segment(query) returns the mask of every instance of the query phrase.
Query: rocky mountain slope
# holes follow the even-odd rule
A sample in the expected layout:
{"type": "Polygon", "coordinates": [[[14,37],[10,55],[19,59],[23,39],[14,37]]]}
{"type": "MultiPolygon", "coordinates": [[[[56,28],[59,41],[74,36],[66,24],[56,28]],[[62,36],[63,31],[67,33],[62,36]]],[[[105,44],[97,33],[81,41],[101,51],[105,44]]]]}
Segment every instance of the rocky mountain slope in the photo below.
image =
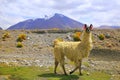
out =
{"type": "MultiPolygon", "coordinates": [[[[7,31],[10,33],[10,37],[5,40],[2,39],[2,36],[6,31],[1,30],[3,31],[0,31],[0,64],[6,64],[12,66],[38,66],[42,67],[45,66],[45,67],[54,66],[53,46],[53,40],[57,38],[62,38],[66,41],[70,41],[68,37],[68,36],[73,34],[73,32],[63,33],[50,33],[47,31],[44,32],[46,33],[42,33],[39,31],[32,31],[26,30],[28,31],[20,30],[15,30],[7,31]],[[25,45],[21,48],[17,48],[16,45],[17,44],[16,40],[19,34],[20,34],[23,33],[27,35],[27,39],[22,42],[23,45],[25,45]]],[[[120,76],[120,29],[116,29],[118,30],[93,30],[93,44],[94,46],[89,57],[88,58],[83,60],[82,69],[87,70],[90,72],[95,71],[104,71],[109,74],[114,78],[110,80],[119,80],[120,76]],[[98,37],[99,33],[100,35],[101,33],[107,35],[105,34],[109,34],[110,37],[103,40],[100,40],[98,37]],[[87,61],[87,65],[86,67],[86,63],[87,61]]],[[[71,70],[74,66],[66,63],[67,69],[67,70],[71,70]]]]}
{"type": "Polygon", "coordinates": [[[70,18],[61,14],[55,13],[57,14],[53,14],[55,15],[49,18],[47,18],[47,16],[44,18],[40,18],[34,19],[36,20],[31,19],[24,21],[18,23],[14,25],[9,27],[8,30],[19,29],[46,29],[57,28],[61,29],[72,28],[81,28],[83,25],[83,23],[81,23],[70,18]]]}

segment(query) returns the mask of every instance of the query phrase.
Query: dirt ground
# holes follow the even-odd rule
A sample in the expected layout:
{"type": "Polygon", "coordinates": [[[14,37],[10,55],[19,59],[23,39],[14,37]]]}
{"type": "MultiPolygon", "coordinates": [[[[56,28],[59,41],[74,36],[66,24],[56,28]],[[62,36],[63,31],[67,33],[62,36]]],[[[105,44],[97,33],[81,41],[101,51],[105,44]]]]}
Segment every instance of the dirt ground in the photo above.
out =
{"type": "MultiPolygon", "coordinates": [[[[10,38],[7,38],[4,42],[2,39],[2,35],[7,31],[0,31],[0,63],[3,64],[7,64],[11,66],[40,66],[40,67],[44,66],[48,67],[50,66],[54,66],[53,46],[53,40],[57,38],[62,38],[67,41],[68,40],[69,40],[68,36],[73,34],[72,32],[66,33],[34,33],[31,31],[26,31],[22,30],[18,31],[16,30],[12,30],[14,31],[8,31],[10,34],[10,38]],[[16,40],[19,34],[20,34],[23,33],[27,35],[27,39],[22,42],[24,46],[21,48],[17,48],[16,45],[17,44],[16,40]]],[[[88,58],[83,60],[83,63],[88,62],[89,66],[82,65],[83,70],[85,69],[90,71],[95,70],[100,71],[104,71],[108,73],[113,76],[113,79],[117,78],[119,80],[120,78],[120,29],[116,29],[118,30],[94,30],[93,33],[93,38],[94,36],[93,43],[94,46],[89,57],[88,58]],[[103,40],[99,40],[98,35],[102,33],[105,34],[109,34],[110,37],[103,40]]]]}

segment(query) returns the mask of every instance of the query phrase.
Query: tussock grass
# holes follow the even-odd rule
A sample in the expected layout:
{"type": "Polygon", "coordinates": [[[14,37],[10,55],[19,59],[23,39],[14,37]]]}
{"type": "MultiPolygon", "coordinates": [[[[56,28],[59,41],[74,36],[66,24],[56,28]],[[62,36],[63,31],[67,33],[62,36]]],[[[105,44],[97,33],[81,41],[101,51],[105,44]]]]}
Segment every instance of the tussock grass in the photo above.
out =
{"type": "Polygon", "coordinates": [[[9,32],[5,32],[2,36],[3,41],[7,40],[6,39],[6,38],[10,38],[10,33],[9,32]]]}
{"type": "Polygon", "coordinates": [[[17,42],[23,42],[21,41],[26,40],[26,34],[22,33],[23,34],[19,34],[17,40],[17,42]]]}
{"type": "Polygon", "coordinates": [[[82,41],[80,40],[81,32],[75,32],[73,35],[73,40],[76,41],[82,41]]]}
{"type": "Polygon", "coordinates": [[[99,34],[98,37],[100,40],[104,40],[105,39],[105,35],[103,34],[99,34]]]}

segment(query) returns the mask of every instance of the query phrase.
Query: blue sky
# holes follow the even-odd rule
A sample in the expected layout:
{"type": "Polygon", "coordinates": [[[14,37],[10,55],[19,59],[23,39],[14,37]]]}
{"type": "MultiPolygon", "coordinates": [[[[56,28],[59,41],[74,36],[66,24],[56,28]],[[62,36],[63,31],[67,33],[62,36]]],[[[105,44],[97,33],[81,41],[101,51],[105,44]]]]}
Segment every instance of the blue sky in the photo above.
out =
{"type": "Polygon", "coordinates": [[[120,0],[0,0],[0,27],[2,27],[4,29],[8,28],[8,27],[17,23],[21,21],[23,21],[27,19],[43,18],[45,15],[52,16],[55,14],[53,13],[59,13],[69,17],[80,22],[90,24],[92,23],[95,27],[102,25],[120,25],[120,0]]]}

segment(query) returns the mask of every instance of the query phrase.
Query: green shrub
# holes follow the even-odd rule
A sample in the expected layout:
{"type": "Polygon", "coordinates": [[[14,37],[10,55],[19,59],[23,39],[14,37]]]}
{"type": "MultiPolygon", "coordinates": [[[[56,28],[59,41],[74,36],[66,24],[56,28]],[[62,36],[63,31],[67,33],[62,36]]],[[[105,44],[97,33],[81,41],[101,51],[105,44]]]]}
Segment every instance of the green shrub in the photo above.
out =
{"type": "Polygon", "coordinates": [[[10,33],[9,32],[5,32],[4,35],[6,38],[10,38],[10,33]]]}
{"type": "Polygon", "coordinates": [[[21,48],[23,47],[23,44],[20,42],[18,42],[16,47],[21,48]]]}
{"type": "Polygon", "coordinates": [[[26,34],[19,34],[18,38],[17,39],[18,42],[23,42],[21,41],[26,40],[26,34]]]}
{"type": "Polygon", "coordinates": [[[104,40],[105,39],[105,35],[103,34],[99,34],[98,37],[100,40],[104,40]]]}
{"type": "Polygon", "coordinates": [[[80,41],[81,32],[75,32],[73,35],[73,40],[76,41],[80,41]]]}
{"type": "Polygon", "coordinates": [[[22,42],[24,40],[20,37],[18,37],[17,40],[17,42],[22,42]]]}

